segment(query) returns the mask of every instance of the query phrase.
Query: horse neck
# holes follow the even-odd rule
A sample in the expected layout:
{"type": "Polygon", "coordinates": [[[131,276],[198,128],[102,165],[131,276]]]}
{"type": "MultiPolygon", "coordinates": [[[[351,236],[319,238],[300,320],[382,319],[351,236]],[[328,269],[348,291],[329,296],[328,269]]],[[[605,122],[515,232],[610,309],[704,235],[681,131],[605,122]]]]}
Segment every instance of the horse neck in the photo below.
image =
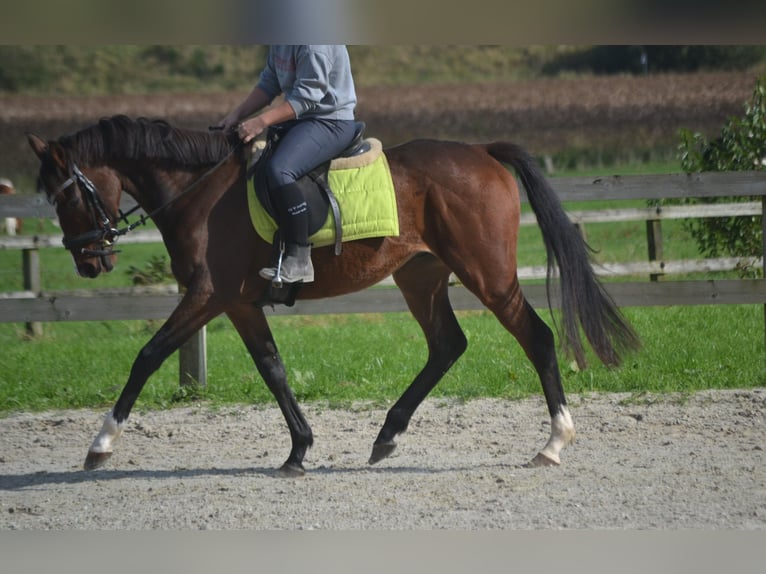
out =
{"type": "Polygon", "coordinates": [[[160,168],[144,162],[122,171],[123,188],[141,207],[148,214],[156,214],[152,217],[159,228],[164,220],[175,220],[186,203],[184,195],[191,195],[195,193],[200,181],[209,168],[200,168],[192,170],[160,168]]]}

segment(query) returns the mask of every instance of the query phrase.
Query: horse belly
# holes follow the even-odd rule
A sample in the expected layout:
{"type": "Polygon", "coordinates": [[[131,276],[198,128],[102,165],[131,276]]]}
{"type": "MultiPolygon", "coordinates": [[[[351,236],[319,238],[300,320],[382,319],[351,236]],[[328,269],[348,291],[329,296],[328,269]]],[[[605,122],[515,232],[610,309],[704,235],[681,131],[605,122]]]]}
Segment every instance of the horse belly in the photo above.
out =
{"type": "Polygon", "coordinates": [[[336,256],[331,246],[312,251],[315,274],[315,282],[303,285],[297,299],[316,299],[337,296],[360,291],[387,280],[399,268],[417,253],[428,250],[422,242],[415,245],[407,244],[395,237],[387,237],[355,241],[343,244],[342,255],[336,256]]]}

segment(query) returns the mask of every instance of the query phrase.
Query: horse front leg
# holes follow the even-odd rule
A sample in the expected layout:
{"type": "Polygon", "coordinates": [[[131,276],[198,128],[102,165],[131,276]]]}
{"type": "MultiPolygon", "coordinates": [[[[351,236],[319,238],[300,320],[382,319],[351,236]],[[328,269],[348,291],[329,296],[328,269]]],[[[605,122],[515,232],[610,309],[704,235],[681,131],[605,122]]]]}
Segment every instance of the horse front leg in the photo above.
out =
{"type": "Polygon", "coordinates": [[[287,460],[278,471],[279,475],[285,477],[296,477],[305,475],[303,461],[306,453],[313,444],[313,433],[300,408],[295,397],[288,384],[285,367],[281,359],[263,310],[251,304],[246,303],[226,312],[242,339],[263,379],[276,400],[288,426],[291,438],[291,450],[287,460]]]}
{"type": "Polygon", "coordinates": [[[127,382],[113,409],[107,413],[102,427],[89,449],[84,465],[85,470],[93,470],[103,466],[113,453],[115,443],[122,433],[130,413],[141,391],[149,377],[161,366],[163,362],[197,331],[220,312],[209,306],[206,298],[195,296],[187,293],[168,319],[146,345],[142,348],[134,362],[127,382]]]}

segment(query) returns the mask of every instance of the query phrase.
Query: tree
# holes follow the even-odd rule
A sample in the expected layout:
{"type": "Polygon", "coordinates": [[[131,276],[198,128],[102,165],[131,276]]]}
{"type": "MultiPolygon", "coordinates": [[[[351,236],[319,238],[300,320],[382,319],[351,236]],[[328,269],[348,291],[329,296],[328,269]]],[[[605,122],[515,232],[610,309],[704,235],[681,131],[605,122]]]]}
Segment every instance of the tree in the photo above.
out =
{"type": "MultiPolygon", "coordinates": [[[[752,100],[745,105],[745,112],[742,118],[730,118],[716,139],[708,141],[703,135],[682,129],[680,135],[681,166],[684,172],[766,170],[766,75],[757,80],[752,100]]],[[[760,256],[763,252],[761,215],[744,217],[712,218],[687,220],[684,225],[696,241],[702,253],[709,257],[730,256],[745,257],[760,256]]],[[[759,200],[758,196],[733,198],[684,199],[680,203],[708,203],[759,200]]],[[[742,269],[743,276],[757,276],[761,270],[754,268],[742,269]]]]}

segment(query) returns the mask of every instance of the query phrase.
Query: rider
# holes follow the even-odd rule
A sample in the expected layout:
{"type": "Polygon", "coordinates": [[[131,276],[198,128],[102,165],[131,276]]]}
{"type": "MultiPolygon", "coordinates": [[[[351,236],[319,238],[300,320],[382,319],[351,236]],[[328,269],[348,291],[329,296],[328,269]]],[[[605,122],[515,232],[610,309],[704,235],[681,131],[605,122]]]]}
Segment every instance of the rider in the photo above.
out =
{"type": "MultiPolygon", "coordinates": [[[[355,132],[354,111],[357,102],[347,49],[342,45],[271,45],[266,64],[257,83],[248,96],[221,120],[220,127],[225,131],[236,129],[240,139],[246,144],[270,126],[278,124],[287,129],[267,166],[270,190],[274,190],[275,203],[280,217],[280,228],[286,248],[280,272],[281,280],[288,283],[314,281],[314,274],[308,238],[308,207],[297,180],[320,164],[337,156],[352,142],[355,132]],[[280,94],[284,94],[284,101],[256,116],[249,118],[269,104],[280,94]]],[[[273,280],[277,274],[275,266],[260,270],[261,277],[273,280]]]]}

